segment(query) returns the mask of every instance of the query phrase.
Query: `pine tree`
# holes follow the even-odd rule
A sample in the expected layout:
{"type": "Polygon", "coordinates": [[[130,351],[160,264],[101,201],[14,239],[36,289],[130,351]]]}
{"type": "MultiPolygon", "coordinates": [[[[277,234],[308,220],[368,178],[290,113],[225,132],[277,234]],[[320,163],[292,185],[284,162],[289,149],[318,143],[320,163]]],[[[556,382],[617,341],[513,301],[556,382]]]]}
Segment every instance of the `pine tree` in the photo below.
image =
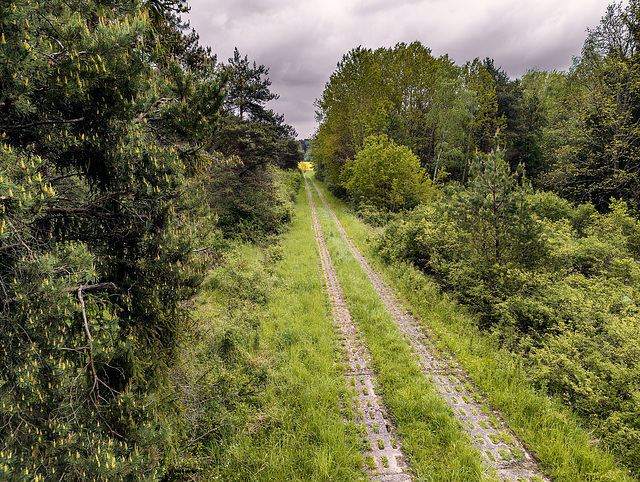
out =
{"type": "Polygon", "coordinates": [[[508,256],[517,254],[517,242],[520,238],[516,232],[526,227],[523,198],[531,190],[527,180],[521,178],[522,172],[512,172],[505,160],[503,150],[497,150],[488,154],[478,153],[470,168],[470,180],[466,188],[460,188],[455,202],[458,218],[467,231],[472,232],[478,257],[484,259],[487,266],[507,261],[508,256]]]}
{"type": "Polygon", "coordinates": [[[272,100],[276,100],[280,97],[269,89],[271,82],[268,78],[269,69],[263,65],[257,65],[255,60],[251,66],[247,56],[242,57],[236,47],[233,58],[229,58],[225,70],[229,77],[228,89],[225,102],[225,111],[229,114],[237,115],[240,119],[245,120],[245,114],[248,120],[274,122],[274,113],[264,108],[265,104],[272,100]]]}
{"type": "Polygon", "coordinates": [[[137,1],[94,2],[18,0],[0,4],[0,207],[0,477],[4,480],[156,480],[161,476],[169,430],[165,420],[167,408],[160,400],[184,318],[180,303],[193,293],[201,277],[192,263],[188,229],[179,215],[190,178],[211,162],[206,152],[222,101],[222,87],[213,67],[191,70],[163,53],[167,49],[158,42],[156,16],[165,2],[151,2],[156,11],[137,1]]]}

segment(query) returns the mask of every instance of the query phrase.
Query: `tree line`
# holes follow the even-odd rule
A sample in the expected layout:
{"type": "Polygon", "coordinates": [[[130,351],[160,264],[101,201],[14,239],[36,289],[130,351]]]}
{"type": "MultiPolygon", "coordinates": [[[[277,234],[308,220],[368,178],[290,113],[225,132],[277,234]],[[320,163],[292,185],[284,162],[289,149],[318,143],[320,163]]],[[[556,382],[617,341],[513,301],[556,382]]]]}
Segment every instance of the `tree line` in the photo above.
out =
{"type": "Polygon", "coordinates": [[[457,65],[446,55],[435,58],[429,48],[417,42],[373,50],[358,47],[344,55],[316,103],[319,127],[313,138],[313,151],[318,170],[336,192],[345,194],[344,179],[340,179],[341,167],[360,150],[369,136],[385,135],[395,143],[406,146],[416,155],[431,180],[443,179],[464,184],[468,180],[470,163],[477,152],[486,154],[500,148],[512,170],[521,164],[536,187],[560,193],[572,201],[592,203],[601,211],[607,208],[611,197],[623,199],[635,206],[639,200],[634,186],[637,179],[638,99],[638,7],[635,1],[626,6],[611,4],[599,25],[588,32],[582,53],[569,72],[530,70],[519,79],[513,80],[488,57],[457,65]]]}

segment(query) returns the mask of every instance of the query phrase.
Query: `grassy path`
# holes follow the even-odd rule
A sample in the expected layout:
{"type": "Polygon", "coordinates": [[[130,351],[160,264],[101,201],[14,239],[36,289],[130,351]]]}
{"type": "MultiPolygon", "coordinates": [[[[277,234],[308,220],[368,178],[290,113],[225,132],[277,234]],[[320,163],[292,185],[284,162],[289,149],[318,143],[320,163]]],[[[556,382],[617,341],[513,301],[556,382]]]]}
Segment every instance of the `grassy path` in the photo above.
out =
{"type": "Polygon", "coordinates": [[[393,318],[342,238],[327,210],[323,209],[318,213],[326,241],[340,279],[345,297],[353,318],[362,333],[364,341],[370,350],[381,393],[397,430],[403,451],[408,458],[411,471],[417,481],[482,481],[495,479],[483,463],[481,453],[476,449],[449,407],[420,370],[409,345],[405,341],[393,318]]]}
{"type": "Polygon", "coordinates": [[[469,383],[468,378],[455,361],[444,357],[435,347],[427,330],[423,329],[415,318],[405,310],[403,304],[393,290],[370,265],[351,240],[333,211],[313,182],[321,201],[332,217],[341,235],[355,259],[356,258],[410,345],[420,369],[429,377],[459,420],[478,450],[482,452],[486,463],[492,467],[501,480],[509,481],[542,480],[534,459],[508,431],[501,420],[480,403],[481,398],[477,390],[469,383]]]}
{"type": "MultiPolygon", "coordinates": [[[[318,215],[330,255],[339,275],[344,298],[333,307],[322,285],[320,267],[323,256],[316,252],[309,199],[299,195],[295,220],[282,242],[279,261],[268,265],[273,272],[273,285],[258,280],[259,290],[268,292],[266,305],[260,308],[259,343],[247,347],[249,364],[265,363],[270,369],[257,409],[243,406],[227,427],[228,434],[204,449],[203,455],[212,459],[212,471],[208,480],[243,481],[358,481],[363,480],[469,482],[487,480],[481,457],[430,383],[420,372],[408,346],[364,274],[358,279],[345,274],[344,262],[355,262],[344,243],[327,221],[325,209],[318,215]],[[337,328],[332,321],[332,309],[342,310],[348,305],[353,324],[342,323],[337,328]],[[404,465],[399,446],[409,462],[408,467],[404,465]],[[373,370],[378,381],[372,381],[373,370]]],[[[252,285],[244,282],[252,276],[252,265],[261,265],[259,248],[243,247],[232,273],[240,279],[235,281],[222,277],[217,286],[239,285],[247,296],[254,296],[252,285]]],[[[213,305],[231,302],[216,291],[207,297],[213,305]]],[[[206,309],[200,308],[201,318],[209,319],[206,309]]],[[[228,332],[232,327],[221,327],[226,340],[228,332]]]]}
{"type": "Polygon", "coordinates": [[[360,425],[364,443],[366,467],[370,475],[376,480],[387,482],[405,482],[413,480],[406,471],[406,463],[395,438],[395,430],[381,399],[377,394],[377,380],[370,367],[370,357],[367,347],[362,341],[357,329],[351,318],[350,312],[345,302],[340,283],[324,239],[323,231],[318,220],[314,201],[308,184],[305,178],[305,187],[312,215],[312,225],[321,262],[326,291],[331,301],[333,320],[342,333],[346,380],[355,392],[356,421],[360,425]]]}
{"type": "Polygon", "coordinates": [[[198,327],[198,336],[187,344],[183,371],[193,370],[192,383],[206,385],[208,392],[203,394],[192,413],[185,413],[185,418],[202,420],[189,428],[211,434],[198,445],[191,445],[193,463],[187,467],[198,481],[212,480],[225,481],[348,482],[365,481],[360,429],[354,420],[354,396],[345,381],[340,337],[331,321],[330,310],[320,276],[310,213],[306,197],[299,196],[291,228],[283,237],[280,245],[265,249],[249,245],[236,248],[224,265],[214,270],[197,300],[194,314],[198,327]],[[190,469],[197,462],[200,471],[190,469]]]}

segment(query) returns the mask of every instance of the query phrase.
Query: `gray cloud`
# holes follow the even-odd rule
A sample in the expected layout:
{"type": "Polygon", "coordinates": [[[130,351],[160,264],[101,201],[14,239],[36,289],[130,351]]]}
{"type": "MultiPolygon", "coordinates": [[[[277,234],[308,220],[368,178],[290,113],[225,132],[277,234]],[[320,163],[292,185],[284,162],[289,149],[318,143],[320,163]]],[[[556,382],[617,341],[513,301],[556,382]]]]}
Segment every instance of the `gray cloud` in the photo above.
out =
{"type": "Polygon", "coordinates": [[[588,27],[596,27],[611,0],[423,0],[306,0],[302,2],[283,0],[191,0],[190,22],[200,35],[202,44],[211,46],[220,61],[226,62],[236,47],[251,60],[269,67],[273,91],[281,96],[268,106],[283,114],[287,122],[295,127],[300,137],[311,137],[316,127],[313,103],[322,93],[325,84],[343,55],[359,45],[369,48],[390,47],[399,42],[420,41],[437,56],[447,54],[459,64],[475,58],[490,57],[513,78],[521,76],[530,68],[566,70],[572,65],[572,58],[579,55],[588,27]]]}

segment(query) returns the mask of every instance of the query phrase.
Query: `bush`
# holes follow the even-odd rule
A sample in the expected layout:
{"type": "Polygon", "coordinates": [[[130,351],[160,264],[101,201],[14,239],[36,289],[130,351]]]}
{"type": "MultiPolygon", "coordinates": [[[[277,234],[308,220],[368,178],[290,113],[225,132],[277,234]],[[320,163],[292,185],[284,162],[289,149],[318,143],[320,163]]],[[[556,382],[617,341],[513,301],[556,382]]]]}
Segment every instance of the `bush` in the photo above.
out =
{"type": "Polygon", "coordinates": [[[385,135],[368,137],[365,141],[363,147],[356,155],[353,161],[347,162],[340,175],[341,184],[347,191],[352,198],[362,197],[379,208],[385,208],[393,212],[407,208],[411,208],[433,196],[434,192],[430,179],[420,165],[419,159],[405,146],[397,145],[385,135]]]}
{"type": "Polygon", "coordinates": [[[214,171],[209,186],[209,204],[217,216],[217,227],[223,232],[225,237],[245,241],[258,241],[270,236],[280,234],[285,230],[293,215],[293,201],[302,183],[302,174],[298,169],[286,171],[271,165],[266,165],[255,168],[241,176],[235,168],[231,167],[220,168],[214,171]]]}
{"type": "Polygon", "coordinates": [[[354,210],[357,216],[365,223],[373,227],[382,227],[387,225],[391,220],[395,219],[396,216],[388,210],[383,208],[380,208],[369,202],[365,198],[361,198],[354,202],[354,210]]]}
{"type": "Polygon", "coordinates": [[[218,469],[212,462],[210,447],[215,447],[219,454],[224,454],[236,433],[246,427],[249,418],[257,413],[263,402],[263,393],[270,367],[269,362],[253,355],[259,343],[260,326],[265,303],[270,299],[274,279],[263,263],[244,257],[241,250],[228,255],[224,263],[210,272],[196,301],[194,325],[182,341],[179,360],[171,375],[171,385],[176,403],[180,405],[180,419],[175,421],[182,434],[174,441],[177,452],[172,460],[169,480],[209,480],[218,469]]]}
{"type": "Polygon", "coordinates": [[[640,265],[637,260],[638,222],[629,215],[626,204],[612,201],[610,213],[598,214],[591,205],[574,206],[550,193],[521,193],[510,220],[493,224],[489,212],[459,207],[467,198],[480,205],[490,199],[475,192],[456,192],[428,205],[421,205],[403,216],[390,222],[374,239],[374,247],[387,262],[408,261],[433,277],[459,301],[471,307],[484,329],[490,330],[502,346],[524,355],[532,381],[551,396],[559,398],[583,417],[607,446],[621,455],[629,466],[640,472],[638,449],[640,430],[640,325],[640,265]],[[486,226],[501,229],[494,237],[489,229],[483,236],[483,215],[489,219],[486,226]],[[500,241],[499,249],[492,243],[500,241]]]}

